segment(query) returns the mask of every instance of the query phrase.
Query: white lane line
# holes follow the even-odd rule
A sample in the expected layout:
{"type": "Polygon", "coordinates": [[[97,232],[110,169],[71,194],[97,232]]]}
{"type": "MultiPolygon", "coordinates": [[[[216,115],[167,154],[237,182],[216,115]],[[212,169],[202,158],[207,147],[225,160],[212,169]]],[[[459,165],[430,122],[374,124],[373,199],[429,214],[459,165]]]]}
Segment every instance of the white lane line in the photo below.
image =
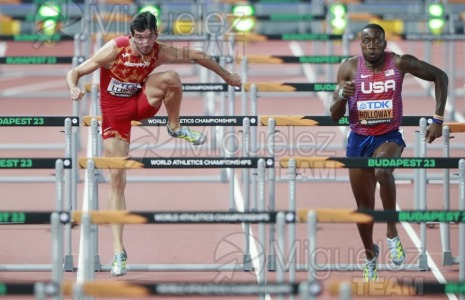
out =
{"type": "MultiPolygon", "coordinates": [[[[389,48],[394,52],[400,55],[403,55],[404,53],[400,47],[399,45],[394,42],[389,42],[389,48]]],[[[421,85],[423,89],[428,88],[429,85],[428,82],[414,76],[412,77],[421,85]]],[[[459,122],[465,122],[465,117],[455,110],[454,115],[455,119],[459,122]]],[[[445,109],[447,113],[448,112],[454,111],[454,107],[451,106],[449,102],[448,103],[447,101],[445,109]]],[[[434,99],[435,95],[434,88],[430,88],[430,94],[434,99]]]]}
{"type": "MultiPolygon", "coordinates": [[[[445,278],[439,269],[430,255],[428,251],[426,251],[427,261],[432,273],[435,277],[438,282],[443,284],[447,282],[445,278]]],[[[420,253],[421,249],[421,242],[418,236],[413,228],[409,223],[405,222],[401,222],[401,224],[413,243],[420,253]]],[[[452,294],[446,294],[450,300],[457,300],[456,296],[452,294]]],[[[396,204],[396,209],[399,211],[403,210],[397,205],[396,204]]]]}
{"type": "MultiPolygon", "coordinates": [[[[256,242],[256,240],[253,234],[251,227],[249,225],[249,230],[248,234],[250,246],[250,253],[255,274],[258,282],[259,280],[259,273],[265,271],[261,268],[265,268],[265,263],[261,266],[260,259],[256,242]]],[[[242,196],[242,192],[238,182],[239,182],[239,178],[234,174],[234,190],[235,196],[234,198],[237,211],[244,212],[244,201],[242,196]]],[[[229,178],[231,178],[231,169],[227,169],[229,178]]],[[[269,294],[265,295],[265,299],[270,300],[271,298],[269,294]]],[[[242,226],[245,234],[245,227],[243,222],[242,226]]],[[[266,254],[263,250],[263,256],[266,254]]],[[[263,261],[265,261],[265,257],[263,257],[263,261]]]]}
{"type": "MultiPolygon", "coordinates": [[[[35,91],[44,90],[57,87],[64,87],[64,80],[59,80],[57,81],[51,81],[42,83],[30,84],[28,85],[24,84],[19,87],[5,89],[0,93],[2,97],[6,97],[16,95],[27,92],[31,92],[35,91]]],[[[0,56],[2,57],[6,55],[7,47],[7,42],[0,42],[0,56]]],[[[5,77],[0,79],[0,80],[4,81],[13,79],[10,77],[5,77]]],[[[24,77],[22,76],[13,76],[16,77],[24,77]]]]}
{"type": "Polygon", "coordinates": [[[0,42],[0,56],[6,56],[7,44],[6,42],[0,42]]]}
{"type": "Polygon", "coordinates": [[[6,97],[15,95],[19,95],[27,92],[31,92],[43,90],[47,90],[51,88],[61,87],[62,88],[64,87],[65,83],[63,79],[59,79],[61,80],[50,81],[38,83],[30,84],[24,84],[18,87],[17,87],[5,89],[1,92],[1,96],[6,97]]]}
{"type": "MultiPolygon", "coordinates": [[[[316,75],[315,76],[316,73],[310,63],[306,63],[301,65],[306,78],[310,82],[316,82],[318,81],[316,75]]],[[[294,56],[304,56],[305,54],[304,50],[302,48],[298,42],[293,41],[289,43],[289,47],[294,56]]],[[[316,92],[316,93],[326,107],[326,101],[328,97],[328,92],[316,92]]]]}

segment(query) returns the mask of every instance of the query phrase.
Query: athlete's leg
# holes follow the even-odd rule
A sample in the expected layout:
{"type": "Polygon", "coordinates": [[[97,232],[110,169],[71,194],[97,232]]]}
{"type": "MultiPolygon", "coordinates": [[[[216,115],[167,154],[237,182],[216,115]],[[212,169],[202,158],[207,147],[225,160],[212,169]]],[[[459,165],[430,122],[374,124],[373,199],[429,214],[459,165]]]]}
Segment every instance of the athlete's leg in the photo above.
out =
{"type": "MultiPolygon", "coordinates": [[[[110,169],[110,180],[109,203],[109,210],[125,210],[126,206],[124,192],[126,184],[126,169],[110,169]]],[[[103,145],[105,157],[124,157],[128,156],[129,150],[129,143],[116,137],[104,139],[103,145]]],[[[113,247],[115,253],[120,253],[124,250],[123,241],[123,224],[112,224],[111,227],[113,238],[113,247]]]]}
{"type": "MultiPolygon", "coordinates": [[[[349,169],[349,176],[352,189],[357,205],[358,209],[374,209],[375,203],[375,197],[376,181],[373,169],[349,169]]],[[[373,228],[374,224],[372,223],[361,224],[357,224],[357,227],[364,246],[367,259],[372,260],[374,256],[373,249],[373,228]]]]}
{"type": "MultiPolygon", "coordinates": [[[[385,210],[396,210],[396,189],[395,180],[393,174],[394,168],[380,168],[375,170],[375,174],[376,180],[380,186],[380,196],[383,206],[385,210]]],[[[382,143],[373,153],[373,157],[378,158],[391,158],[400,157],[403,149],[397,143],[393,142],[382,143]]],[[[391,238],[396,237],[398,234],[395,222],[388,222],[387,226],[386,237],[391,238]]]]}
{"type": "MultiPolygon", "coordinates": [[[[186,126],[181,126],[179,118],[182,98],[182,85],[178,74],[173,71],[167,71],[162,73],[154,73],[150,75],[145,84],[145,94],[147,98],[148,105],[150,105],[152,109],[146,109],[146,112],[152,114],[156,113],[162,102],[163,102],[167,111],[168,119],[167,129],[170,136],[184,139],[195,145],[201,145],[206,141],[206,137],[203,133],[193,130],[186,126]]],[[[141,113],[141,118],[148,117],[141,113]]]]}
{"type": "Polygon", "coordinates": [[[150,105],[155,108],[159,108],[163,102],[165,106],[168,117],[168,125],[172,130],[176,130],[180,128],[180,123],[179,118],[183,92],[182,89],[182,84],[180,79],[178,73],[169,70],[161,73],[152,73],[148,78],[145,84],[145,94],[150,105]]]}

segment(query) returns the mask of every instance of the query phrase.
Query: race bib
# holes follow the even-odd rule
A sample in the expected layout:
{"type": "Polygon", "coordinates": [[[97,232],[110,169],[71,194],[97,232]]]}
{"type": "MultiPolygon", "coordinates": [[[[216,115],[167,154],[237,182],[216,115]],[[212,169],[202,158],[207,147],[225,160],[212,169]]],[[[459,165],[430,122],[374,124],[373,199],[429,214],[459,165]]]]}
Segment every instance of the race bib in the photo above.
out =
{"type": "Polygon", "coordinates": [[[385,123],[391,123],[393,118],[393,100],[366,100],[364,101],[357,101],[358,117],[358,123],[362,125],[373,125],[385,123]]]}
{"type": "Polygon", "coordinates": [[[119,81],[113,78],[111,78],[111,80],[107,88],[107,92],[112,95],[114,96],[123,97],[130,97],[136,94],[141,89],[141,85],[139,83],[135,83],[125,82],[119,81]]]}

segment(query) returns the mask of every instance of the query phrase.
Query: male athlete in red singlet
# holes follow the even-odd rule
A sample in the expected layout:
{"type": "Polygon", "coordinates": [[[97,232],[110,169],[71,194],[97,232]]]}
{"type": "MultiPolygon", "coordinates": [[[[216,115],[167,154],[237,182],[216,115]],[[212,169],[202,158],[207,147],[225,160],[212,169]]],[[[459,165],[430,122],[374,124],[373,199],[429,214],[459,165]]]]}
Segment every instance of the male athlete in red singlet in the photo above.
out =
{"type": "MultiPolygon", "coordinates": [[[[133,17],[130,26],[130,35],[119,37],[108,42],[89,59],[77,67],[69,71],[66,78],[72,100],[78,100],[82,98],[85,92],[78,87],[79,79],[83,76],[91,73],[100,68],[100,97],[102,116],[102,131],[104,154],[108,157],[126,157],[129,153],[130,133],[132,120],[141,120],[155,115],[163,103],[166,109],[168,117],[167,131],[171,136],[185,139],[195,145],[202,145],[206,139],[205,135],[180,124],[179,118],[182,96],[182,85],[178,74],[174,71],[154,72],[155,68],[165,63],[179,63],[194,62],[216,73],[228,84],[234,86],[241,86],[241,78],[236,74],[230,73],[203,52],[170,46],[156,41],[158,35],[156,18],[152,13],[144,12],[133,17]]],[[[111,186],[109,196],[109,208],[115,210],[122,210],[126,209],[124,193],[126,182],[126,170],[112,169],[110,173],[111,186]]],[[[120,276],[126,274],[126,262],[127,256],[123,244],[123,225],[112,225],[114,255],[111,272],[115,276],[120,276]]]]}
{"type": "MultiPolygon", "coordinates": [[[[421,79],[435,82],[436,108],[432,123],[428,126],[425,138],[428,143],[441,136],[444,111],[447,99],[448,83],[448,76],[441,70],[410,55],[398,55],[394,53],[385,51],[387,45],[384,29],[376,24],[368,24],[362,29],[360,46],[362,51],[362,56],[356,56],[343,61],[339,68],[337,76],[337,85],[329,111],[333,120],[338,120],[345,115],[347,105],[349,112],[350,133],[347,146],[347,157],[366,157],[385,158],[400,157],[405,145],[402,135],[398,130],[402,120],[402,84],[405,73],[409,73],[421,79]]],[[[393,173],[394,169],[381,168],[379,169],[367,168],[365,169],[349,169],[349,174],[352,190],[357,203],[358,209],[374,209],[376,184],[380,184],[380,195],[384,210],[396,210],[396,188],[393,173]]],[[[364,270],[364,281],[375,281],[377,277],[377,259],[379,252],[379,247],[373,243],[373,223],[357,225],[364,246],[367,259],[364,270]]],[[[396,265],[401,265],[407,258],[399,238],[395,223],[388,223],[386,234],[391,260],[396,265]]]]}

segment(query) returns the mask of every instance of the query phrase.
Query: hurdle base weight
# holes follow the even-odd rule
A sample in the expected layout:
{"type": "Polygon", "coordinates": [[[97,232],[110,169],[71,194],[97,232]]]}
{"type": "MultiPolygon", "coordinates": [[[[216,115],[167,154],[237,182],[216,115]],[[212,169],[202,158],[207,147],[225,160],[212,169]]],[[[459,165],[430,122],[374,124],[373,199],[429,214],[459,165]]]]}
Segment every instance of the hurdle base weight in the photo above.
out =
{"type": "Polygon", "coordinates": [[[267,265],[268,271],[276,271],[276,259],[275,255],[268,255],[267,258],[267,265]]]}
{"type": "Polygon", "coordinates": [[[73,256],[71,255],[66,255],[64,258],[63,270],[66,272],[74,272],[75,268],[74,267],[73,256]]]}
{"type": "Polygon", "coordinates": [[[456,257],[452,256],[452,252],[449,250],[447,251],[443,251],[443,258],[442,260],[443,266],[450,266],[455,265],[459,263],[458,258],[459,257],[456,257]]]}
{"type": "Polygon", "coordinates": [[[99,272],[103,269],[102,268],[100,257],[97,253],[94,258],[94,270],[95,272],[99,272]]]}
{"type": "Polygon", "coordinates": [[[430,269],[428,265],[427,255],[425,254],[420,254],[418,261],[418,269],[421,271],[429,271],[430,269]]]}
{"type": "Polygon", "coordinates": [[[249,254],[245,255],[243,255],[243,270],[246,271],[252,271],[253,267],[252,266],[252,262],[251,255],[249,254]]]}

